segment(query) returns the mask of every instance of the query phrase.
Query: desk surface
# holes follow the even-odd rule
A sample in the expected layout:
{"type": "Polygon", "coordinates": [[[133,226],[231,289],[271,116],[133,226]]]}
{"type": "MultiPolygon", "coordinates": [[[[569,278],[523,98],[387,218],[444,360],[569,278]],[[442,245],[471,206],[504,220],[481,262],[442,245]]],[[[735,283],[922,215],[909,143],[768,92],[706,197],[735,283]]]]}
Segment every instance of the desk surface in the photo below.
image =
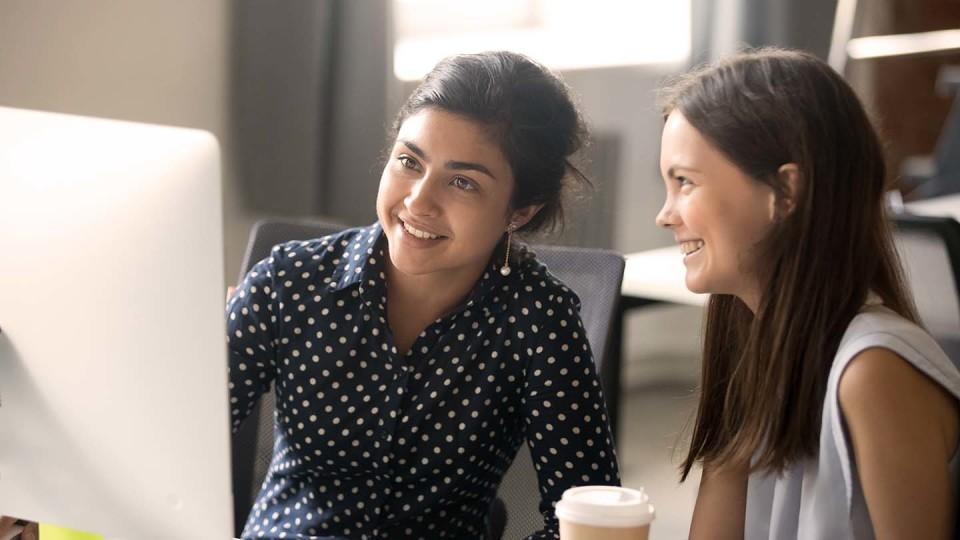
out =
{"type": "Polygon", "coordinates": [[[709,295],[692,293],[686,288],[685,281],[686,271],[679,246],[670,246],[625,255],[626,263],[621,291],[624,296],[629,296],[674,303],[698,306],[704,305],[709,295]]]}
{"type": "Polygon", "coordinates": [[[908,203],[905,206],[908,211],[915,214],[930,216],[948,216],[960,221],[960,194],[953,194],[946,196],[908,203]]]}
{"type": "MultiPolygon", "coordinates": [[[[692,293],[685,286],[685,270],[682,260],[682,255],[678,246],[665,247],[627,254],[625,258],[626,264],[621,291],[622,295],[652,300],[697,306],[704,306],[709,295],[692,293]]],[[[960,221],[960,193],[906,204],[907,210],[915,214],[933,216],[950,216],[960,221]]]]}

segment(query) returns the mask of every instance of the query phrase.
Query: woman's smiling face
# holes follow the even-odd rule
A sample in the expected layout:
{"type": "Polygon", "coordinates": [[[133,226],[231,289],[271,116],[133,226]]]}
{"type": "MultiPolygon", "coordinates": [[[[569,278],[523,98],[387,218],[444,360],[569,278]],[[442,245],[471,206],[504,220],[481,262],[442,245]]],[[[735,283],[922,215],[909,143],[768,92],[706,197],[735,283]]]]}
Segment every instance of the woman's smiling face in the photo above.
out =
{"type": "Polygon", "coordinates": [[[660,166],[666,189],[666,200],[656,219],[657,225],[670,229],[684,254],[687,288],[696,293],[734,294],[749,304],[755,305],[760,289],[756,276],[758,259],[756,246],[768,235],[773,219],[774,192],[770,187],[749,177],[715,148],[686,119],[679,111],[675,110],[667,118],[662,135],[660,166]]]}
{"type": "Polygon", "coordinates": [[[377,201],[377,215],[388,241],[390,260],[394,268],[405,274],[418,275],[441,273],[452,279],[468,276],[474,279],[488,262],[494,249],[508,227],[512,214],[510,206],[514,183],[512,170],[507,160],[484,126],[465,117],[436,108],[426,108],[407,118],[401,126],[381,178],[377,201]]]}

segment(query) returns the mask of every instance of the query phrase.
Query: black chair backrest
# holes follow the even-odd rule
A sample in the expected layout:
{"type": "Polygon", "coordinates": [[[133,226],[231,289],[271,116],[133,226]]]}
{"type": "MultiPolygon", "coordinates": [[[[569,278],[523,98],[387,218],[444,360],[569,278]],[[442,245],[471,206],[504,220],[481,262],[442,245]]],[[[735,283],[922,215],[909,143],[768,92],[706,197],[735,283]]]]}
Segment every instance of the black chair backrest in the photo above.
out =
{"type": "MultiPolygon", "coordinates": [[[[581,300],[581,315],[597,366],[603,380],[618,380],[604,371],[604,360],[611,349],[610,339],[612,324],[617,308],[625,262],[620,254],[606,250],[550,246],[532,246],[532,250],[553,274],[578,294],[581,300]]],[[[235,523],[238,538],[272,460],[274,396],[272,392],[263,397],[233,438],[233,471],[235,523]]],[[[542,527],[543,523],[538,508],[540,498],[536,475],[527,448],[524,444],[506,474],[498,492],[510,517],[503,538],[521,538],[542,527]]],[[[345,227],[324,222],[304,220],[262,220],[253,227],[243,262],[241,278],[257,262],[267,256],[274,245],[290,240],[303,240],[325,236],[340,231],[345,227]]]]}

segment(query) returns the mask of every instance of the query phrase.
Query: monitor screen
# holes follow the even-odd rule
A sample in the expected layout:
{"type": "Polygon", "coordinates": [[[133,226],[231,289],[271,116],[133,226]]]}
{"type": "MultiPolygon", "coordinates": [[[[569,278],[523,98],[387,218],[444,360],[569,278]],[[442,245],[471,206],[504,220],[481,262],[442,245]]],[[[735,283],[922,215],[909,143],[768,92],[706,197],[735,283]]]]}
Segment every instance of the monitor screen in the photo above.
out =
{"type": "Polygon", "coordinates": [[[219,148],[214,136],[201,131],[0,107],[0,513],[70,527],[117,539],[232,538],[228,397],[224,325],[224,278],[219,148]]]}

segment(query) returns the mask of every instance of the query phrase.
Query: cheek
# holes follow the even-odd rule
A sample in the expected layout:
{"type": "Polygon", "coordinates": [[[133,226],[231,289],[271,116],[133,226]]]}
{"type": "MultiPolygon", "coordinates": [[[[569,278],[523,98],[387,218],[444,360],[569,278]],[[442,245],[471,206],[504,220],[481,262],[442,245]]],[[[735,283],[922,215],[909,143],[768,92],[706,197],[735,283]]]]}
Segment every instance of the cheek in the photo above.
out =
{"type": "Polygon", "coordinates": [[[402,198],[402,194],[398,194],[398,183],[391,173],[387,170],[385,170],[381,177],[378,189],[377,204],[393,204],[398,197],[402,198]]]}
{"type": "Polygon", "coordinates": [[[459,230],[461,235],[482,238],[490,236],[490,229],[495,228],[499,222],[496,215],[483,205],[473,204],[469,201],[449,201],[445,206],[445,213],[452,226],[459,230]]]}
{"type": "Polygon", "coordinates": [[[378,218],[382,225],[386,226],[391,214],[391,210],[396,206],[398,198],[396,192],[395,182],[392,182],[388,174],[386,172],[382,175],[378,190],[375,207],[378,218]]]}
{"type": "Polygon", "coordinates": [[[505,207],[488,200],[482,201],[462,201],[452,202],[446,206],[446,215],[449,223],[456,232],[458,237],[471,245],[473,249],[484,250],[493,249],[507,228],[507,219],[505,207]]]}
{"type": "Polygon", "coordinates": [[[728,231],[727,235],[729,250],[735,254],[735,258],[731,258],[730,263],[736,265],[737,272],[749,274],[755,270],[759,260],[758,246],[769,232],[769,223],[764,216],[759,216],[753,213],[741,213],[728,231]]]}
{"type": "Polygon", "coordinates": [[[680,214],[683,224],[690,232],[694,236],[702,238],[706,240],[708,236],[717,232],[718,227],[723,227],[723,215],[722,208],[718,208],[717,204],[708,197],[702,197],[694,194],[687,198],[680,214]]]}
{"type": "Polygon", "coordinates": [[[379,214],[386,203],[386,191],[385,180],[381,179],[378,189],[376,201],[376,207],[379,214]]]}
{"type": "Polygon", "coordinates": [[[769,232],[772,223],[769,217],[769,213],[761,201],[754,201],[746,210],[741,206],[739,214],[732,214],[738,216],[738,227],[743,242],[752,246],[763,240],[769,232]]]}
{"type": "Polygon", "coordinates": [[[714,262],[739,259],[757,240],[757,224],[753,215],[744,214],[742,204],[720,198],[699,197],[691,196],[682,214],[684,225],[692,235],[703,239],[709,247],[707,251],[717,258],[714,262]]]}

